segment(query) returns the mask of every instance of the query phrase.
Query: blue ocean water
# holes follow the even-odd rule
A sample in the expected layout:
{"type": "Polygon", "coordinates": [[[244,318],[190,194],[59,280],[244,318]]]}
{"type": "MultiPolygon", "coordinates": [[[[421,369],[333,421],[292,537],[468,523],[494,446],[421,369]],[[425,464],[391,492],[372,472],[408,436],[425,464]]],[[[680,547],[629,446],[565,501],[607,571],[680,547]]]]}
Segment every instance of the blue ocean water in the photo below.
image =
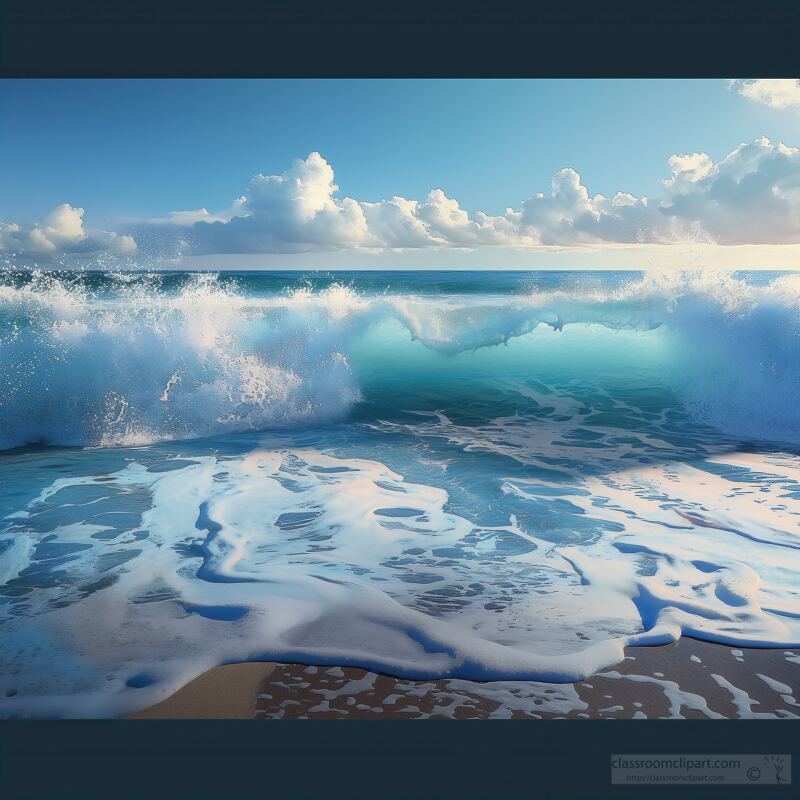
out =
{"type": "Polygon", "coordinates": [[[489,272],[1,273],[0,291],[0,716],[111,716],[151,704],[212,665],[251,658],[358,665],[412,677],[579,679],[621,660],[623,645],[668,641],[684,634],[721,642],[784,647],[800,645],[800,394],[800,273],[767,273],[489,272]]]}

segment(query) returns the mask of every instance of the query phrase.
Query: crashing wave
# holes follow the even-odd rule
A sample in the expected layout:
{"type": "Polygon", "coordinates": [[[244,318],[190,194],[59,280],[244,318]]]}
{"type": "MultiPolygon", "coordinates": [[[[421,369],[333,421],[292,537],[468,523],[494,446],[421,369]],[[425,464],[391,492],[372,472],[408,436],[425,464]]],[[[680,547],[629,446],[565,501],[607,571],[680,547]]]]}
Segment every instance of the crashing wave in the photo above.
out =
{"type": "MultiPolygon", "coordinates": [[[[554,331],[589,325],[596,340],[595,358],[603,359],[603,337],[618,331],[663,331],[668,348],[662,376],[700,420],[737,437],[800,441],[800,276],[791,273],[765,286],[753,286],[729,274],[652,273],[614,290],[536,292],[524,295],[427,296],[408,294],[361,295],[339,284],[315,292],[307,287],[270,296],[255,296],[213,274],[192,275],[178,289],[165,291],[160,276],[124,273],[106,277],[109,284],[101,291],[79,277],[34,272],[24,279],[9,272],[0,284],[0,448],[34,443],[112,446],[326,422],[344,417],[361,396],[350,354],[357,340],[382,325],[393,324],[395,340],[414,338],[424,348],[452,356],[507,343],[547,326],[554,331]]],[[[525,353],[531,377],[536,377],[535,353],[525,353]]]]}

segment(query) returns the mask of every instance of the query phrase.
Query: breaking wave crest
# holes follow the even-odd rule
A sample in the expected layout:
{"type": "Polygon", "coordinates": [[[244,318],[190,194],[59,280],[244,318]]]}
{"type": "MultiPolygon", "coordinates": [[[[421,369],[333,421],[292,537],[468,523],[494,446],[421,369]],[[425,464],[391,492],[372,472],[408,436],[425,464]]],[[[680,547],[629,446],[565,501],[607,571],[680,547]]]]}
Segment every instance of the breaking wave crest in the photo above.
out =
{"type": "MultiPolygon", "coordinates": [[[[29,272],[24,278],[7,272],[0,281],[0,449],[31,443],[113,446],[327,422],[342,418],[362,398],[351,357],[354,343],[382,325],[390,325],[398,341],[413,337],[422,347],[452,356],[509,342],[545,325],[559,332],[570,326],[587,326],[601,350],[604,338],[620,331],[663,331],[667,345],[663,376],[699,420],[737,437],[800,442],[800,276],[794,273],[757,287],[728,274],[653,273],[614,290],[534,292],[522,295],[471,295],[359,294],[350,287],[335,284],[319,291],[305,288],[260,297],[211,273],[190,276],[175,289],[164,286],[163,276],[134,273],[106,275],[102,290],[81,277],[29,272]]],[[[536,354],[524,350],[532,376],[536,378],[536,354]]]]}

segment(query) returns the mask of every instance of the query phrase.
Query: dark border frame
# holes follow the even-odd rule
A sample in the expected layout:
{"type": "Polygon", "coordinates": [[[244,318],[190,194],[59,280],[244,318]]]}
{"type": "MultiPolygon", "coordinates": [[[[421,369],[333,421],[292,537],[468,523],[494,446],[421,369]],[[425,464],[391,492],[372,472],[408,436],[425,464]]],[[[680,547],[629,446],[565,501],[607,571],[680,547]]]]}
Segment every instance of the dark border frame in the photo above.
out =
{"type": "Polygon", "coordinates": [[[794,0],[544,0],[391,0],[225,0],[5,0],[0,23],[0,77],[698,77],[793,77],[799,72],[800,4],[794,0]]]}

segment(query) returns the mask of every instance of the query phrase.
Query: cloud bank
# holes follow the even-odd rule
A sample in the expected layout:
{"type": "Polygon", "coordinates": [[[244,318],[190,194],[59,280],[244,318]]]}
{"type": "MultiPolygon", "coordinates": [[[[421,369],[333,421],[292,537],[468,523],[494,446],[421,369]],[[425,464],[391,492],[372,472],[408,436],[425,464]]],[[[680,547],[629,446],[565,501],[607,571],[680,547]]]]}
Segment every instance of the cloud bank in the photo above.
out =
{"type": "Polygon", "coordinates": [[[205,210],[177,213],[163,223],[181,229],[192,253],[283,253],[346,249],[402,250],[424,248],[473,248],[493,246],[532,248],[675,243],[697,241],[721,244],[800,244],[800,150],[762,138],[739,146],[717,163],[704,153],[678,154],[667,159],[671,175],[663,181],[658,199],[618,192],[611,197],[590,193],[576,170],[567,167],[554,174],[549,191],[537,193],[499,215],[468,211],[441,189],[434,189],[421,201],[396,196],[373,203],[340,196],[332,167],[318,152],[298,160],[281,175],[254,175],[230,209],[214,216],[205,210]]]}
{"type": "Polygon", "coordinates": [[[82,209],[63,204],[27,230],[13,223],[0,223],[0,251],[42,260],[60,255],[129,255],[138,249],[173,250],[183,255],[285,254],[345,251],[384,252],[452,248],[470,250],[496,246],[521,249],[578,249],[587,247],[703,243],[722,245],[765,245],[800,244],[800,149],[762,138],[740,145],[716,163],[707,153],[675,154],[668,159],[669,176],[662,180],[657,198],[639,197],[620,191],[610,197],[591,193],[576,170],[568,167],[556,172],[547,191],[536,193],[499,215],[468,211],[442,189],[432,189],[422,201],[396,196],[376,201],[360,200],[341,195],[332,166],[317,151],[295,161],[283,174],[251,176],[241,195],[222,211],[211,213],[205,208],[174,212],[166,217],[147,220],[123,234],[85,229],[82,209]]]}

